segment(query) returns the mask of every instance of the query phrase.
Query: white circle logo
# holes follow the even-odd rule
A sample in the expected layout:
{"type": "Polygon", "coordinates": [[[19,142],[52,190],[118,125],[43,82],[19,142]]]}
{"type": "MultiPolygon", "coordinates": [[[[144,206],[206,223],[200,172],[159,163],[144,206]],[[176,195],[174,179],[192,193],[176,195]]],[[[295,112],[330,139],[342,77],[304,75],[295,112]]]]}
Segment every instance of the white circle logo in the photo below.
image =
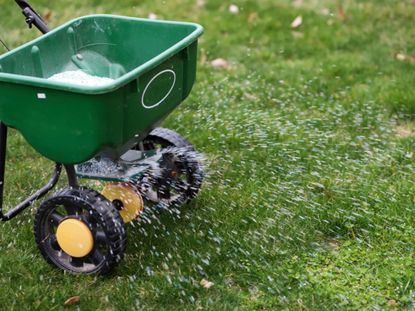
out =
{"type": "Polygon", "coordinates": [[[169,96],[173,89],[175,85],[176,79],[176,75],[174,71],[169,69],[166,69],[156,74],[147,84],[142,94],[141,101],[142,106],[147,109],[151,109],[156,107],[159,105],[169,96]],[[154,103],[145,103],[144,99],[149,87],[155,80],[161,76],[167,74],[173,76],[172,83],[170,87],[170,88],[164,96],[158,102],[154,103]]]}

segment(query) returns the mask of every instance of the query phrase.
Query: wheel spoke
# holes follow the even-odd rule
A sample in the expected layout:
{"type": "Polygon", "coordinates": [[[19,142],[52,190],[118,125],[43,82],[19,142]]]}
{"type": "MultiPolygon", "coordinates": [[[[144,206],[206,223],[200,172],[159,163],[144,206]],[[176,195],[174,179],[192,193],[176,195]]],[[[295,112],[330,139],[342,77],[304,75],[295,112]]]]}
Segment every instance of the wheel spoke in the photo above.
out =
{"type": "Polygon", "coordinates": [[[89,256],[90,259],[94,265],[98,265],[104,260],[104,256],[101,253],[98,248],[95,248],[95,249],[89,256]]]}
{"type": "Polygon", "coordinates": [[[86,223],[90,224],[93,229],[97,224],[97,222],[96,220],[91,213],[85,210],[86,211],[81,211],[83,212],[79,214],[80,218],[81,219],[86,223]]]}
{"type": "Polygon", "coordinates": [[[145,193],[145,198],[150,201],[153,202],[159,202],[159,196],[157,192],[157,191],[152,188],[149,188],[145,193]]]}
{"type": "Polygon", "coordinates": [[[186,191],[189,187],[189,183],[184,181],[180,179],[179,179],[172,182],[172,188],[177,191],[180,192],[186,191]]]}
{"type": "Polygon", "coordinates": [[[79,267],[78,268],[83,266],[84,265],[84,261],[82,259],[75,257],[70,257],[70,264],[75,267],[79,267]]]}
{"type": "Polygon", "coordinates": [[[53,224],[57,226],[63,219],[65,217],[58,212],[54,211],[54,212],[50,214],[50,219],[53,224]]]}
{"type": "Polygon", "coordinates": [[[171,196],[170,192],[170,188],[169,185],[163,185],[157,190],[157,194],[158,198],[163,199],[169,199],[171,196]]]}
{"type": "Polygon", "coordinates": [[[81,211],[82,210],[77,207],[73,205],[68,205],[70,204],[64,206],[64,207],[69,217],[70,216],[75,216],[79,215],[79,214],[81,211]]]}
{"type": "Polygon", "coordinates": [[[54,250],[59,250],[61,249],[58,242],[55,234],[51,234],[49,237],[49,242],[51,246],[54,250]]]}

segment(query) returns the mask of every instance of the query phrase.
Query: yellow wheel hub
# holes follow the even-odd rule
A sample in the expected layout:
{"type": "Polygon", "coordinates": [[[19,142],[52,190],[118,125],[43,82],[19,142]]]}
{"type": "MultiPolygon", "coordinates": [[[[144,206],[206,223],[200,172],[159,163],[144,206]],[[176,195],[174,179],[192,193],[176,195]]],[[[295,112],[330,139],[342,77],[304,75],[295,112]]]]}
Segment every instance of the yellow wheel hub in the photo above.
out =
{"type": "Polygon", "coordinates": [[[91,231],[85,223],[77,219],[69,218],[64,220],[58,225],[56,233],[56,237],[59,245],[65,253],[73,257],[83,257],[89,254],[93,248],[94,243],[93,236],[91,231]]]}
{"type": "Polygon", "coordinates": [[[126,223],[137,218],[144,207],[144,203],[142,198],[140,194],[135,190],[133,186],[127,183],[111,183],[106,185],[102,192],[102,195],[112,202],[119,210],[121,216],[124,222],[126,223]]]}

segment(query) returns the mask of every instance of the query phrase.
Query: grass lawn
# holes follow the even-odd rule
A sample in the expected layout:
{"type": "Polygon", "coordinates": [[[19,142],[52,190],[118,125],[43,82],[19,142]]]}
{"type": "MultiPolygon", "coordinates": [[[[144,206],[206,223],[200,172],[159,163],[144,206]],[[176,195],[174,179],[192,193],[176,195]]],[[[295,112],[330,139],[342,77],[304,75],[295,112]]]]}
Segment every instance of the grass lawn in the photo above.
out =
{"type": "MultiPolygon", "coordinates": [[[[162,124],[186,136],[206,157],[208,175],[202,191],[196,199],[178,212],[157,214],[150,222],[137,222],[128,226],[128,247],[125,260],[111,275],[104,278],[63,274],[46,263],[38,252],[33,235],[33,216],[36,206],[9,222],[3,224],[0,233],[0,299],[2,308],[13,310],[37,309],[42,310],[76,309],[85,310],[240,310],[409,309],[415,307],[415,151],[415,60],[414,1],[364,0],[331,1],[327,0],[242,0],[233,2],[240,10],[229,11],[230,2],[215,0],[119,1],[59,1],[33,0],[32,5],[42,14],[51,15],[50,24],[53,28],[74,17],[95,13],[109,13],[145,17],[152,13],[163,19],[194,21],[206,28],[199,46],[198,78],[190,97],[162,124]],[[80,303],[64,307],[64,301],[75,294],[81,297],[80,303]],[[217,57],[226,60],[225,66],[216,67],[211,64],[217,57]],[[291,24],[297,16],[302,16],[302,24],[292,29],[291,24]],[[215,284],[208,289],[200,285],[202,278],[215,284]]],[[[46,181],[54,165],[39,155],[13,130],[8,151],[6,202],[9,208],[46,181]]],[[[39,35],[37,30],[27,30],[18,8],[12,1],[0,0],[0,35],[11,48],[39,35]]]]}

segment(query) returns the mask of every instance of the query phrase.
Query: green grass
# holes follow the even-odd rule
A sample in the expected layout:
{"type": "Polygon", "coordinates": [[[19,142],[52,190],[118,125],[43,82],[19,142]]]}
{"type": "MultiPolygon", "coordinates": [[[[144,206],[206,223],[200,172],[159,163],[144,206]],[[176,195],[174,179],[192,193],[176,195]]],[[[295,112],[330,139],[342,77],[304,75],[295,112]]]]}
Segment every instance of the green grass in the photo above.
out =
{"type": "MultiPolygon", "coordinates": [[[[415,79],[415,64],[395,59],[395,53],[415,54],[414,8],[412,0],[396,1],[332,1],[244,0],[235,2],[240,8],[239,14],[228,13],[229,2],[210,0],[202,8],[191,0],[151,1],[53,1],[39,0],[32,3],[42,14],[52,11],[51,28],[74,17],[94,13],[109,13],[146,17],[152,12],[164,19],[195,21],[205,26],[205,33],[200,41],[198,79],[190,96],[163,124],[186,136],[207,158],[207,180],[198,198],[177,213],[156,213],[151,223],[141,222],[128,226],[129,242],[125,260],[110,276],[102,278],[67,275],[52,268],[43,260],[35,245],[32,231],[34,208],[2,226],[0,233],[0,300],[4,308],[15,310],[35,309],[128,310],[134,309],[157,310],[244,310],[411,309],[415,303],[415,226],[415,157],[414,153],[415,79]],[[212,68],[210,61],[221,56],[231,64],[229,69],[212,68]],[[65,308],[63,302],[73,295],[81,295],[81,302],[65,308]],[[297,15],[303,16],[303,24],[293,31],[289,26],[297,15]],[[204,278],[215,283],[209,290],[198,284],[204,278]],[[406,129],[409,135],[396,134],[399,127],[406,129]],[[339,2],[346,15],[339,14],[339,2]]],[[[12,132],[9,146],[6,197],[7,207],[15,204],[47,180],[53,165],[35,153],[17,132],[12,132]]],[[[12,48],[39,35],[35,30],[27,30],[17,7],[10,1],[0,0],[0,35],[12,48]]]]}

